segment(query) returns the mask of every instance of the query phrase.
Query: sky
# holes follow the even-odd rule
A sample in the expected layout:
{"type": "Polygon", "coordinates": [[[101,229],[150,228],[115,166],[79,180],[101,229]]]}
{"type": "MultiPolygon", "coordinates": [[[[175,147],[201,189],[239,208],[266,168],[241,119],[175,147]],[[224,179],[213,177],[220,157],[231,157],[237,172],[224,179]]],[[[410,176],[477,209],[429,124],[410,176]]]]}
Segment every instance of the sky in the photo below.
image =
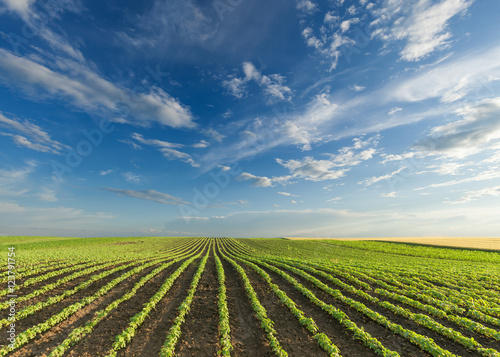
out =
{"type": "Polygon", "coordinates": [[[451,236],[500,236],[500,29],[498,22],[500,3],[496,0],[275,0],[148,0],[142,1],[0,0],[0,235],[111,236],[358,237],[451,236]]]}

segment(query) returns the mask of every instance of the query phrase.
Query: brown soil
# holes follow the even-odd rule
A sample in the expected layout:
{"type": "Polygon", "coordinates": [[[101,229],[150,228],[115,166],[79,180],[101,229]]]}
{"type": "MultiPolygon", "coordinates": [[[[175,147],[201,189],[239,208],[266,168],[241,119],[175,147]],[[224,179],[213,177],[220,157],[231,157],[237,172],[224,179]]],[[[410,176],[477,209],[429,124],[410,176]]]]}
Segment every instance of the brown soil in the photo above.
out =
{"type": "Polygon", "coordinates": [[[270,347],[265,334],[257,318],[254,314],[253,309],[247,296],[243,283],[239,274],[230,263],[223,259],[221,259],[226,277],[227,300],[229,312],[229,318],[231,333],[231,342],[234,349],[231,355],[237,357],[262,357],[275,355],[270,347]]]}
{"type": "Polygon", "coordinates": [[[306,315],[312,317],[318,326],[320,332],[325,333],[330,339],[340,350],[341,356],[358,357],[372,357],[377,356],[373,351],[358,340],[354,339],[353,334],[348,331],[335,319],[312,302],[292,285],[279,275],[265,268],[261,267],[269,274],[275,284],[282,290],[296,303],[298,308],[302,310],[306,315]]]}
{"type": "MultiPolygon", "coordinates": [[[[317,288],[311,283],[304,279],[292,273],[287,272],[316,294],[320,299],[341,309],[359,326],[361,326],[374,337],[378,339],[382,344],[388,348],[395,350],[402,355],[415,355],[417,350],[422,355],[428,355],[424,352],[420,351],[418,347],[402,337],[391,332],[362,314],[335,299],[330,295],[317,288]],[[403,347],[405,351],[399,351],[396,347],[399,346],[403,347]]],[[[375,304],[344,291],[342,291],[343,295],[361,302],[368,308],[378,313],[394,323],[401,325],[402,327],[433,339],[440,347],[461,356],[472,356],[476,355],[459,344],[433,331],[419,325],[411,320],[395,314],[377,304],[375,304]]],[[[321,277],[316,276],[317,279],[335,289],[338,288],[321,277]]]]}
{"type": "MultiPolygon", "coordinates": [[[[134,297],[121,303],[118,308],[109,315],[98,324],[93,331],[68,352],[68,356],[88,357],[103,356],[111,349],[115,336],[121,333],[128,325],[132,317],[143,309],[143,307],[156,292],[170,275],[182,264],[179,261],[161,272],[139,289],[134,297]]],[[[121,293],[117,298],[122,297],[121,293]]]]}
{"type": "MultiPolygon", "coordinates": [[[[32,299],[19,303],[19,309],[21,310],[28,306],[33,305],[39,302],[42,302],[50,298],[61,294],[68,290],[70,290],[74,288],[80,284],[90,279],[94,275],[102,273],[106,270],[110,270],[119,266],[115,265],[113,266],[109,266],[98,270],[92,273],[81,276],[57,287],[44,293],[32,298],[32,299]]],[[[53,283],[57,281],[58,277],[52,279],[47,284],[53,283]]],[[[37,289],[35,288],[26,293],[29,293],[37,289]]],[[[38,289],[43,287],[41,284],[38,289]]],[[[70,274],[72,274],[77,271],[75,271],[70,274]]],[[[22,296],[21,294],[18,296],[22,296]]]]}
{"type": "MultiPolygon", "coordinates": [[[[220,347],[218,326],[219,316],[217,303],[219,287],[214,257],[211,253],[195,294],[190,310],[182,327],[182,333],[176,348],[176,356],[216,357],[220,347]]],[[[227,298],[233,350],[230,356],[239,357],[259,357],[274,356],[264,331],[255,315],[240,275],[232,265],[221,258],[226,277],[227,298]]],[[[196,259],[181,275],[138,330],[129,345],[118,353],[119,357],[144,357],[157,356],[178,313],[178,307],[187,295],[192,279],[200,261],[196,259]]],[[[178,262],[168,268],[144,285],[132,299],[124,302],[107,317],[97,325],[93,332],[86,336],[65,355],[73,357],[103,357],[111,346],[116,335],[126,328],[132,316],[138,313],[164,282],[182,263],[178,262]]],[[[327,355],[273,292],[266,281],[251,268],[238,262],[246,272],[260,301],[275,324],[276,336],[283,348],[290,356],[313,357],[327,355]]],[[[8,355],[18,357],[44,357],[67,337],[74,328],[81,326],[92,319],[97,311],[107,306],[127,292],[143,277],[160,265],[156,264],[121,283],[104,296],[85,307],[51,329],[39,335],[25,346],[8,355]]],[[[306,316],[313,318],[322,333],[327,335],[345,357],[376,357],[375,353],[326,312],[317,306],[279,275],[261,266],[306,316]]],[[[403,337],[395,334],[349,306],[338,301],[306,280],[289,271],[282,269],[310,290],[320,299],[346,313],[352,321],[376,338],[386,347],[397,352],[402,356],[430,356],[403,337]]],[[[406,318],[396,315],[377,304],[369,302],[338,287],[320,276],[315,277],[334,289],[340,290],[345,296],[356,300],[405,328],[433,339],[439,346],[463,357],[478,355],[455,342],[406,318]]],[[[106,277],[63,301],[16,322],[16,333],[45,321],[66,307],[92,294],[109,282],[132,268],[128,268],[106,277]]],[[[450,322],[432,317],[438,322],[476,340],[485,347],[500,350],[500,343],[461,328],[450,322]]],[[[31,304],[59,294],[88,279],[88,275],[74,280],[29,301],[31,304]]],[[[394,300],[381,298],[416,313],[425,313],[394,300]]],[[[349,280],[336,276],[350,286],[349,280]]],[[[6,334],[6,328],[2,328],[0,334],[6,334]]],[[[61,277],[48,279],[45,284],[61,277]]],[[[365,291],[373,295],[373,291],[365,291]]]]}
{"type": "Polygon", "coordinates": [[[18,294],[20,296],[24,294],[27,294],[39,288],[44,286],[74,273],[82,268],[77,266],[83,266],[83,264],[76,264],[74,265],[69,265],[61,267],[54,269],[50,269],[36,274],[28,275],[23,275],[18,284],[20,285],[24,282],[35,277],[44,275],[52,272],[57,271],[71,267],[75,267],[75,270],[55,276],[46,280],[30,285],[26,287],[19,287],[18,294]]]}
{"type": "Polygon", "coordinates": [[[128,346],[118,352],[118,356],[127,357],[145,357],[158,356],[169,330],[178,312],[178,307],[187,295],[191,281],[199,263],[200,259],[197,259],[178,277],[166,295],[156,306],[148,316],[128,346]]]}
{"type": "Polygon", "coordinates": [[[217,275],[214,256],[211,254],[206,264],[205,270],[199,283],[188,315],[185,322],[182,326],[182,334],[176,349],[176,356],[185,357],[189,356],[204,357],[211,357],[216,356],[219,349],[218,324],[219,319],[218,314],[218,286],[217,275]]]}
{"type": "MultiPolygon", "coordinates": [[[[103,308],[123,294],[133,286],[140,278],[148,273],[157,266],[153,266],[148,268],[141,272],[115,286],[109,293],[93,302],[69,317],[69,318],[51,329],[39,335],[33,340],[25,346],[11,355],[15,357],[26,357],[43,356],[65,339],[73,329],[83,324],[93,318],[93,313],[103,308]]],[[[38,324],[45,321],[68,306],[81,300],[82,298],[90,296],[96,292],[102,287],[125,272],[134,267],[121,271],[117,272],[95,283],[83,290],[57,304],[51,306],[38,312],[31,316],[18,322],[21,327],[18,331],[23,331],[27,328],[38,324]]]]}
{"type": "Polygon", "coordinates": [[[275,323],[274,327],[277,332],[277,337],[284,350],[292,356],[316,357],[321,356],[327,356],[327,353],[318,346],[309,333],[299,322],[295,316],[291,312],[279,299],[270,288],[267,282],[250,267],[240,264],[245,270],[247,275],[250,280],[252,285],[258,296],[259,300],[266,310],[269,318],[275,323]]]}

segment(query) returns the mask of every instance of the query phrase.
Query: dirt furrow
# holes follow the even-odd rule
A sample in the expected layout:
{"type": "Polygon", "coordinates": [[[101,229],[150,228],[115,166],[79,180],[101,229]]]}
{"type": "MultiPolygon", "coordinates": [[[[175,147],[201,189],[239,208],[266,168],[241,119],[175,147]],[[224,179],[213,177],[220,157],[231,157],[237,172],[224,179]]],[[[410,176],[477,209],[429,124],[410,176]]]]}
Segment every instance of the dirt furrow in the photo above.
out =
{"type": "Polygon", "coordinates": [[[200,260],[196,258],[190,265],[176,280],[166,295],[156,306],[147,317],[143,324],[138,330],[130,343],[126,348],[119,351],[117,356],[126,357],[145,357],[158,356],[161,348],[166,338],[168,331],[172,325],[174,320],[178,313],[178,307],[187,295],[189,287],[200,260]]]}
{"type": "Polygon", "coordinates": [[[233,348],[232,356],[239,357],[253,357],[258,356],[262,357],[275,355],[272,351],[265,334],[258,320],[254,314],[253,309],[246,293],[243,283],[239,274],[230,263],[221,258],[226,277],[227,300],[228,304],[230,328],[231,330],[231,340],[233,348]]]}
{"type": "MultiPolygon", "coordinates": [[[[147,303],[165,281],[182,263],[177,262],[160,273],[139,289],[134,297],[121,303],[118,308],[114,310],[95,327],[94,330],[68,352],[68,356],[91,357],[105,355],[111,348],[114,341],[114,337],[123,331],[128,325],[132,317],[143,309],[143,305],[147,303]]],[[[120,298],[123,294],[116,297],[120,298]]],[[[132,284],[129,289],[133,287],[132,284]]]]}
{"type": "Polygon", "coordinates": [[[218,285],[216,269],[213,254],[211,254],[206,264],[205,270],[195,293],[189,314],[187,315],[186,320],[182,327],[182,335],[176,347],[176,355],[182,357],[192,356],[201,357],[210,357],[217,356],[217,352],[219,347],[218,336],[218,285]]]}
{"type": "MultiPolygon", "coordinates": [[[[73,329],[85,323],[94,317],[94,312],[101,309],[115,300],[127,291],[143,276],[147,274],[158,266],[154,265],[120,283],[104,296],[96,300],[69,317],[68,319],[58,324],[44,333],[40,334],[33,340],[25,346],[13,353],[12,356],[17,357],[29,357],[42,356],[63,341],[73,329]]],[[[90,296],[111,281],[134,267],[132,267],[123,271],[117,272],[95,283],[65,300],[40,311],[27,319],[23,320],[25,325],[23,330],[45,321],[65,308],[81,300],[82,298],[90,296]]]]}
{"type": "MultiPolygon", "coordinates": [[[[318,326],[321,332],[325,333],[340,350],[341,355],[347,357],[373,357],[377,356],[372,350],[361,342],[353,338],[353,334],[348,331],[329,314],[313,303],[292,285],[279,275],[266,268],[261,267],[269,274],[275,284],[289,296],[305,314],[312,317],[318,326]]],[[[317,294],[320,299],[322,298],[317,294]]],[[[417,354],[413,356],[419,356],[417,354]]]]}
{"type": "Polygon", "coordinates": [[[258,296],[260,301],[266,310],[269,318],[275,322],[274,328],[277,332],[277,337],[284,350],[291,356],[300,356],[309,357],[327,356],[326,352],[322,350],[312,338],[308,332],[299,322],[291,312],[278,298],[271,289],[266,281],[251,268],[242,263],[242,265],[258,296]]]}
{"type": "MultiPolygon", "coordinates": [[[[345,312],[353,322],[361,326],[374,337],[376,338],[386,347],[396,351],[402,355],[411,356],[418,352],[423,356],[428,354],[401,336],[394,333],[372,320],[368,317],[347,305],[337,300],[305,279],[291,272],[287,271],[288,273],[309,289],[325,302],[333,305],[345,312]]],[[[368,308],[384,316],[391,321],[402,326],[402,327],[433,339],[437,345],[451,352],[464,357],[477,355],[457,343],[452,341],[441,335],[421,326],[410,320],[395,314],[377,304],[372,303],[361,298],[347,293],[344,295],[362,303],[368,308]]],[[[317,279],[336,290],[336,287],[323,278],[316,276],[317,279]]]]}

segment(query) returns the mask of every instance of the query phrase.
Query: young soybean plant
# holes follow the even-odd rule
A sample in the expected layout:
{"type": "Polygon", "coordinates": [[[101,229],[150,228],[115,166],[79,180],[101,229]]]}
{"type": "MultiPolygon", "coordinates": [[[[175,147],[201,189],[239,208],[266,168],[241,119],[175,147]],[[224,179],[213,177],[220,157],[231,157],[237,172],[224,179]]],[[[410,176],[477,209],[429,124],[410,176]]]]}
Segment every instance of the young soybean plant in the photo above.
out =
{"type": "Polygon", "coordinates": [[[219,327],[220,343],[221,347],[217,354],[225,357],[229,357],[231,352],[233,348],[231,342],[230,331],[229,316],[229,312],[227,302],[225,282],[225,276],[224,269],[222,263],[215,250],[215,245],[213,251],[215,259],[219,285],[218,296],[219,320],[219,327]]]}
{"type": "Polygon", "coordinates": [[[188,295],[185,299],[181,304],[179,308],[179,314],[175,320],[173,325],[170,329],[165,342],[160,352],[160,357],[171,357],[175,355],[175,347],[181,335],[181,326],[185,321],[185,317],[189,312],[192,301],[197,289],[200,280],[205,269],[205,266],[210,253],[210,248],[208,251],[200,263],[200,264],[191,283],[190,288],[188,295]]]}

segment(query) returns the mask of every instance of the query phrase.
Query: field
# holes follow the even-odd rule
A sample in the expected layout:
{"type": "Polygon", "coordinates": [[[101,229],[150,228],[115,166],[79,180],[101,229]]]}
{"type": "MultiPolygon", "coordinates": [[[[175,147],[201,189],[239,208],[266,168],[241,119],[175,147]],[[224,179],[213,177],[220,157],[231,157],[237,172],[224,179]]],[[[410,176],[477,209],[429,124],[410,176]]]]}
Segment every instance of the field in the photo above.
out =
{"type": "Polygon", "coordinates": [[[434,245],[447,247],[480,249],[489,250],[500,250],[500,238],[486,237],[401,237],[379,238],[350,238],[346,239],[338,238],[318,238],[296,237],[286,237],[287,239],[296,240],[321,240],[326,239],[356,241],[381,241],[386,242],[407,243],[425,245],[434,245]]]}
{"type": "Polygon", "coordinates": [[[207,238],[65,238],[1,237],[0,244],[6,265],[1,272],[0,356],[72,356],[77,357],[118,356],[350,356],[359,357],[382,356],[500,356],[500,256],[498,252],[367,241],[207,238]]]}

